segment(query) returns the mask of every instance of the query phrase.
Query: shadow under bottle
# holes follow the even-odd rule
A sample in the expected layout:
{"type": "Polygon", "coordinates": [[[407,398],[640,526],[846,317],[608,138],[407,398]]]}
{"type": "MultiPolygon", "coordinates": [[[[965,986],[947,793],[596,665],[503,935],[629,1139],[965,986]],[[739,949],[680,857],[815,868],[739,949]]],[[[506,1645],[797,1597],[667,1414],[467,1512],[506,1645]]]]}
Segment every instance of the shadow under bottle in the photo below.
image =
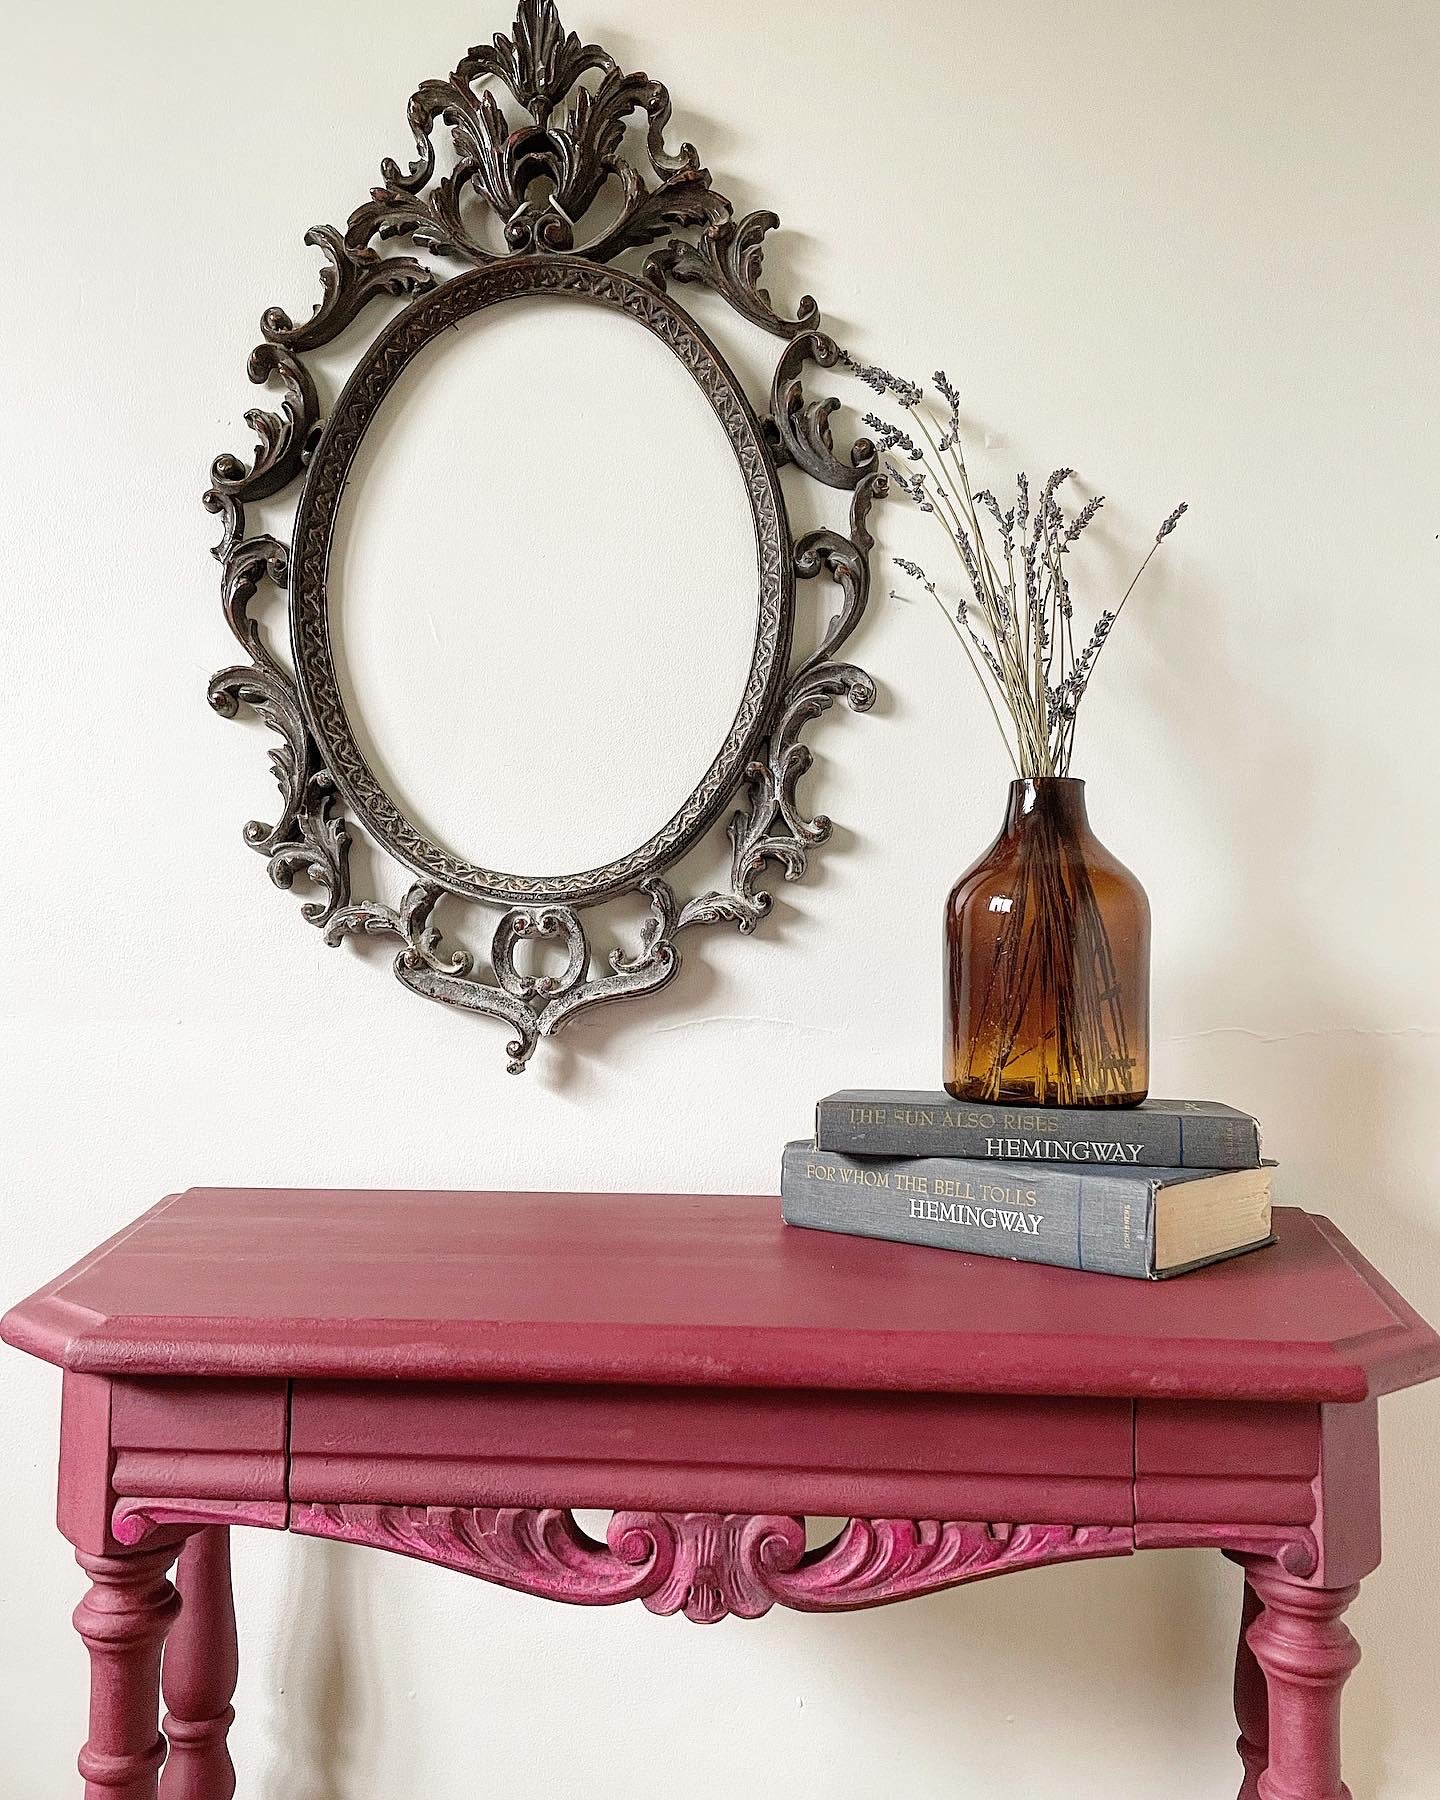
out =
{"type": "Polygon", "coordinates": [[[1133,1106],[1148,1092],[1150,913],[1145,892],[1134,876],[1096,840],[1089,827],[1082,779],[1040,776],[1011,782],[1004,826],[990,849],[958,880],[947,901],[945,924],[946,1035],[944,1085],[955,1098],[975,1102],[1060,1106],[1133,1106]]]}

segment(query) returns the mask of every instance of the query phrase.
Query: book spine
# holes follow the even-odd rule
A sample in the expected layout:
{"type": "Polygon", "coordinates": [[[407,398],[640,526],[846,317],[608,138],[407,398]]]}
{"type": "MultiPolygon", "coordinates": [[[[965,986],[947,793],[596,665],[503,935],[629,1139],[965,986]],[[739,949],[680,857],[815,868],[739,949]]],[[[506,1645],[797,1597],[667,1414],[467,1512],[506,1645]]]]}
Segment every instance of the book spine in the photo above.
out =
{"type": "Polygon", "coordinates": [[[1260,1148],[1257,1122],[1244,1116],[1150,1111],[1046,1109],[1042,1112],[978,1107],[955,1101],[918,1104],[858,1095],[822,1100],[817,1107],[816,1144],[823,1151],[854,1155],[894,1157],[942,1156],[978,1160],[1085,1163],[1136,1167],[1234,1169],[1260,1166],[1260,1148]]]}
{"type": "Polygon", "coordinates": [[[1221,1115],[1199,1113],[1179,1115],[1182,1142],[1180,1166],[1200,1168],[1234,1169],[1260,1167],[1262,1162],[1259,1125],[1255,1119],[1241,1114],[1221,1115]]]}
{"type": "Polygon", "coordinates": [[[945,1158],[857,1159],[797,1142],[786,1147],[782,1167],[782,1216],[790,1225],[1140,1278],[1153,1274],[1154,1184],[1031,1166],[1015,1166],[1001,1174],[992,1163],[945,1158]]]}

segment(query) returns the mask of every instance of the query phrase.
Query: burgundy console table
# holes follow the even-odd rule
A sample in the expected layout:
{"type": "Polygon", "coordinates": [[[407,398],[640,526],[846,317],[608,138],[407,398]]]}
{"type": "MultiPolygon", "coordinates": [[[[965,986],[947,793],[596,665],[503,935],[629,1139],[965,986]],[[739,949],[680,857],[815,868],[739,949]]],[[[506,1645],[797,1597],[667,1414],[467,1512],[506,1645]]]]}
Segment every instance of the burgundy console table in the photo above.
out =
{"type": "Polygon", "coordinates": [[[765,1198],[194,1190],[167,1200],[5,1318],[3,1336],[64,1368],[58,1520],[92,1583],[74,1617],[93,1664],[89,1739],[79,1758],[88,1800],[228,1800],[235,1783],[225,1742],[237,1669],[227,1529],[238,1524],[340,1539],[410,1555],[544,1598],[600,1606],[631,1600],[703,1623],[787,1606],[817,1613],[878,1605],[1004,1572],[1155,1547],[1214,1546],[1245,1569],[1235,1689],[1246,1795],[1255,1800],[1341,1800],[1338,1701],[1359,1652],[1340,1615],[1380,1558],[1377,1396],[1440,1374],[1438,1337],[1322,1217],[1280,1210],[1277,1247],[1170,1283],[1145,1284],[788,1229],[765,1198]],[[847,1517],[838,1539],[807,1553],[804,1514],[847,1517]],[[584,1534],[568,1509],[614,1509],[604,1543],[584,1534]]]}

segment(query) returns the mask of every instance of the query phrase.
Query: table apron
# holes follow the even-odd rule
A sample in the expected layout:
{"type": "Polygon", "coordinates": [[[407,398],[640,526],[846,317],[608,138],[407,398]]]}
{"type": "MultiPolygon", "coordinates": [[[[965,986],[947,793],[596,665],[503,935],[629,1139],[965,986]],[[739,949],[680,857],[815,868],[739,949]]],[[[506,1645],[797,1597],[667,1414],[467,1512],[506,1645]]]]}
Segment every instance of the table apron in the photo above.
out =
{"type": "Polygon", "coordinates": [[[98,1554],[162,1525],[227,1521],[284,1527],[308,1508],[599,1509],[672,1515],[849,1517],[856,1520],[969,1521],[998,1526],[1122,1529],[1134,1546],[1207,1545],[1279,1560],[1294,1575],[1339,1586],[1361,1578],[1380,1560],[1376,1402],[1332,1405],[683,1386],[107,1377],[67,1374],[59,1521],[76,1546],[98,1554]]]}
{"type": "Polygon", "coordinates": [[[572,1386],[296,1382],[292,1398],[290,1441],[291,1501],[421,1505],[614,1507],[920,1518],[966,1518],[1047,1523],[1129,1524],[1133,1518],[1133,1405],[1130,1401],[828,1391],[572,1386]]]}

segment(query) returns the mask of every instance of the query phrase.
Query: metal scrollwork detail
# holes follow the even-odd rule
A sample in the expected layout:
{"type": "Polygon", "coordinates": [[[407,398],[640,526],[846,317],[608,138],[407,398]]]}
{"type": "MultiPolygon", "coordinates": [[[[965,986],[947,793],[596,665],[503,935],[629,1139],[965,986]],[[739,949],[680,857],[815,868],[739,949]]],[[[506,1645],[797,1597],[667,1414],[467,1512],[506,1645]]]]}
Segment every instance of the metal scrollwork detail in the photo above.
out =
{"type": "Polygon", "coordinates": [[[316,764],[314,748],[292,686],[259,645],[264,661],[256,666],[227,668],[211,679],[209,702],[222,717],[235,717],[243,704],[280,735],[282,742],[270,750],[270,764],[282,797],[282,809],[274,825],[253,819],[244,828],[245,843],[266,856],[271,878],[277,886],[289,890],[298,874],[323,891],[324,899],[305,902],[301,913],[311,923],[325,927],[349,899],[349,831],[338,810],[331,776],[316,764]]]}
{"type": "Polygon", "coordinates": [[[879,452],[872,439],[857,438],[844,458],[837,451],[833,440],[832,419],[842,403],[834,396],[811,400],[806,398],[803,374],[808,363],[827,369],[841,363],[842,351],[832,338],[819,330],[805,330],[792,339],[781,354],[772,382],[771,422],[777,454],[795,463],[813,478],[828,486],[854,490],[876,479],[880,464],[879,452]]]}
{"type": "Polygon", "coordinates": [[[328,343],[353,321],[369,300],[379,295],[397,296],[430,291],[436,282],[433,272],[412,258],[382,257],[370,249],[351,245],[333,226],[321,225],[306,233],[305,242],[322,250],[328,262],[321,275],[323,297],[308,320],[297,325],[281,307],[268,308],[262,317],[262,332],[267,341],[297,351],[318,348],[328,343]]]}
{"type": "Polygon", "coordinates": [[[836,443],[837,399],[807,395],[807,377],[843,360],[810,296],[783,310],[764,284],[764,253],[778,218],[762,208],[738,216],[689,143],[666,147],[672,108],[667,88],[563,28],[553,0],[522,0],[511,30],[469,50],[448,77],[420,83],[406,109],[415,157],[381,162],[379,183],[341,227],[315,225],[304,240],[321,252],[320,297],[307,317],[268,307],[247,370],[253,383],[282,390],[278,407],[246,413],[256,449],[215,458],[203,504],[221,520],[221,595],[225,618],[248,660],[213,677],[209,700],[223,717],[250,712],[279,736],[269,756],[281,799],[274,823],[251,820],[243,834],[281,888],[302,879],[316,890],[302,910],[331,946],[353,937],[391,939],[395,977],[413,993],[505,1023],[509,1069],[523,1071],[539,1043],[594,1006],[660,991],[680,969],[679,936],[699,925],[730,924],[749,934],[773,907],[767,872],[797,881],[832,828],[799,794],[814,758],[803,733],[836,703],[864,712],[876,699],[872,679],[842,654],[869,603],[869,510],[886,486],[873,442],[836,443]],[[706,774],[672,819],[640,848],[597,869],[544,877],[479,868],[432,840],[400,809],[370,768],[351,728],[332,659],[326,576],[332,535],[352,456],[394,381],[424,344],[486,306],[537,292],[621,311],[659,338],[689,371],[726,433],[745,480],[759,555],[755,654],[736,718],[706,774]],[[702,287],[740,319],[784,341],[761,418],[738,377],[675,296],[684,287],[702,287]],[[847,529],[818,528],[793,541],[777,470],[784,464],[850,497],[847,529]],[[415,877],[398,907],[351,895],[349,857],[352,830],[361,829],[415,877]],[[303,357],[332,343],[373,311],[382,316],[327,419],[303,357]],[[722,885],[686,896],[675,874],[686,855],[728,811],[729,873],[722,885]],[[486,955],[443,937],[434,915],[449,900],[500,908],[486,955]],[[594,907],[635,892],[650,904],[638,941],[600,946],[587,922],[594,907]],[[836,595],[809,653],[791,661],[796,589],[803,582],[836,595]],[[301,490],[289,538],[247,526],[247,508],[301,490]],[[288,611],[291,662],[269,641],[255,613],[279,596],[288,611]],[[537,973],[522,944],[550,945],[553,968],[537,973]]]}
{"type": "Polygon", "coordinates": [[[245,422],[260,439],[249,463],[229,453],[222,453],[211,466],[211,485],[204,498],[209,510],[225,512],[233,520],[233,509],[245,501],[262,500],[280,492],[299,476],[312,445],[319,418],[319,401],[314,381],[305,366],[288,349],[266,342],[252,350],[247,369],[251,382],[263,386],[277,379],[287,392],[280,414],[257,408],[246,413],[245,422]]]}
{"type": "Polygon", "coordinates": [[[338,911],[328,924],[325,940],[334,946],[347,934],[399,937],[405,947],[398,955],[405,969],[422,968],[454,977],[465,977],[473,964],[470,955],[463,951],[445,953],[440,932],[432,923],[433,910],[443,894],[439,888],[423,883],[412,884],[398,910],[367,900],[338,911]]]}
{"type": "Polygon", "coordinates": [[[755,211],[736,221],[729,213],[707,225],[697,245],[674,238],[646,259],[644,275],[662,289],[668,280],[703,283],[723,296],[745,318],[769,332],[787,338],[818,324],[819,308],[811,295],[801,298],[795,320],[788,320],[776,312],[761,281],[764,236],[780,222],[772,211],[755,211]]]}

